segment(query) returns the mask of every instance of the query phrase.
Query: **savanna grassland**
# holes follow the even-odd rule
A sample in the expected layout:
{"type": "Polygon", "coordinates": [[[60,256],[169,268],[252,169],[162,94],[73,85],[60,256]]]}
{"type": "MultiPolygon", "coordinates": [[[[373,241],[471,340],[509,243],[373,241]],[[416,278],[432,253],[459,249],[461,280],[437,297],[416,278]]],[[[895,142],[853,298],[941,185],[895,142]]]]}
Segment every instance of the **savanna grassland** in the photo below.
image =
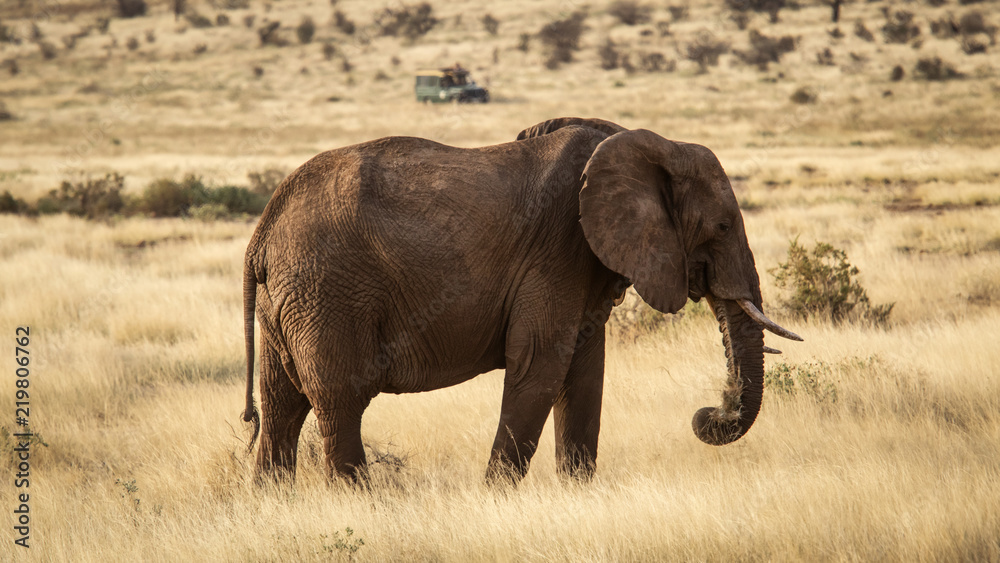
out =
{"type": "Polygon", "coordinates": [[[4,0],[0,13],[0,170],[0,190],[30,208],[61,183],[122,174],[125,198],[140,198],[153,180],[199,176],[207,185],[246,185],[249,172],[292,169],[319,151],[386,135],[415,135],[465,147],[504,142],[537,121],[565,115],[600,117],[713,148],[728,171],[741,203],[768,313],[806,338],[803,344],[767,339],[785,354],[767,357],[768,381],[762,411],[748,436],[721,449],[700,443],[689,428],[694,410],[718,403],[725,376],[724,351],[715,320],[696,304],[665,320],[640,310],[615,318],[609,347],[598,473],[591,483],[568,482],[556,474],[551,427],[547,427],[528,476],[516,490],[490,489],[482,481],[499,413],[502,372],[434,393],[375,398],[362,429],[373,467],[370,488],[353,488],[324,478],[316,419],[306,420],[295,485],[255,487],[242,422],[244,371],[240,281],[243,253],[255,223],[252,215],[158,217],[138,204],[94,221],[64,213],[0,214],[0,500],[2,561],[252,561],[339,560],[999,561],[1000,552],[1000,47],[995,46],[998,3],[844,3],[839,26],[830,22],[831,7],[807,0],[779,11],[778,22],[751,10],[743,31],[722,0],[641,4],[636,25],[623,23],[621,4],[518,0],[508,3],[432,2],[435,24],[425,33],[383,35],[376,17],[405,4],[307,0],[187,0],[185,14],[175,19],[172,2],[149,1],[145,16],[121,18],[114,3],[88,0],[4,0]],[[895,303],[886,324],[795,317],[773,275],[795,238],[808,249],[821,240],[846,251],[872,304],[895,303]],[[413,70],[458,62],[490,89],[494,104],[421,106],[412,100],[413,70]],[[30,325],[30,489],[14,488],[15,329],[30,325]],[[569,62],[538,32],[575,14],[586,14],[569,62]],[[30,551],[14,545],[16,494],[30,492],[30,551]],[[775,61],[753,50],[749,30],[793,42],[775,61]],[[308,14],[316,28],[306,43],[296,28],[308,14]],[[264,46],[259,31],[275,20],[282,24],[264,46]],[[691,60],[717,47],[717,64],[691,60]],[[498,23],[495,35],[482,22],[487,13],[498,23]]]}

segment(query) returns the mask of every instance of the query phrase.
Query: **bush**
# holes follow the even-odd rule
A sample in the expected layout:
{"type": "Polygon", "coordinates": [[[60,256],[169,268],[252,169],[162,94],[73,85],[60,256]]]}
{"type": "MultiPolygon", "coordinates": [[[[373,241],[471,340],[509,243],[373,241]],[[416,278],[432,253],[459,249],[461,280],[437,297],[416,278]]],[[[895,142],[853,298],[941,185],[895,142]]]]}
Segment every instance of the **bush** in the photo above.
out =
{"type": "Polygon", "coordinates": [[[676,61],[667,59],[661,52],[644,52],[640,54],[640,66],[644,72],[673,72],[676,67],[676,61]]]}
{"type": "Polygon", "coordinates": [[[667,8],[671,15],[672,21],[676,22],[683,20],[687,18],[689,13],[689,9],[687,5],[671,5],[667,7],[667,8]]]}
{"type": "Polygon", "coordinates": [[[324,59],[328,61],[332,60],[337,51],[333,43],[329,42],[324,42],[322,46],[322,50],[324,59]]]}
{"type": "Polygon", "coordinates": [[[919,59],[915,67],[914,72],[916,75],[926,80],[939,81],[961,78],[963,75],[950,65],[938,57],[919,59]]]}
{"type": "Polygon", "coordinates": [[[9,190],[5,190],[0,196],[0,213],[5,214],[23,214],[29,211],[29,205],[22,199],[14,197],[9,190]]]}
{"type": "Polygon", "coordinates": [[[215,216],[246,214],[260,215],[270,198],[270,192],[264,193],[237,186],[224,186],[216,188],[208,188],[196,175],[189,175],[179,182],[169,179],[157,179],[148,186],[135,206],[138,211],[157,217],[193,216],[197,210],[198,218],[205,219],[215,216]]]}
{"type": "Polygon", "coordinates": [[[584,29],[584,22],[587,17],[585,13],[579,11],[562,20],[556,20],[545,25],[538,33],[539,38],[549,51],[546,63],[547,68],[554,69],[563,63],[572,61],[572,52],[578,50],[580,38],[584,29]]]}
{"type": "Polygon", "coordinates": [[[296,34],[298,39],[301,44],[307,44],[311,42],[316,30],[315,24],[311,17],[305,15],[296,29],[296,34]]]}
{"type": "Polygon", "coordinates": [[[147,186],[137,206],[139,211],[149,214],[155,217],[176,217],[186,213],[191,206],[207,202],[207,189],[198,176],[188,175],[183,181],[179,182],[167,179],[156,180],[147,186]]]}
{"type": "Polygon", "coordinates": [[[726,0],[726,5],[734,12],[738,13],[752,11],[760,13],[768,13],[771,23],[777,23],[779,20],[779,11],[785,7],[785,0],[726,0]]]}
{"type": "Polygon", "coordinates": [[[250,189],[255,193],[270,196],[276,190],[278,186],[288,173],[282,170],[274,169],[266,169],[262,171],[252,171],[248,173],[248,179],[250,183],[250,189]]]}
{"type": "Polygon", "coordinates": [[[704,31],[699,34],[695,42],[686,46],[686,59],[696,62],[699,66],[699,73],[708,73],[708,66],[717,66],[719,58],[721,55],[729,52],[730,47],[728,43],[715,39],[711,33],[704,31]]]}
{"type": "Polygon", "coordinates": [[[279,33],[280,21],[273,21],[258,29],[258,34],[261,42],[261,46],[272,45],[279,47],[287,46],[287,42],[279,33]]]}
{"type": "Polygon", "coordinates": [[[195,12],[190,12],[185,16],[190,25],[195,28],[209,28],[214,26],[211,20],[202,14],[195,12]]]}
{"type": "Polygon", "coordinates": [[[913,13],[903,10],[898,10],[889,14],[887,10],[886,17],[887,19],[881,30],[883,35],[884,40],[888,43],[906,43],[920,35],[920,30],[918,26],[913,23],[913,13]]]}
{"type": "Polygon", "coordinates": [[[804,86],[799,88],[791,95],[790,100],[797,104],[811,104],[816,102],[818,98],[818,95],[814,89],[808,86],[804,86]]]}
{"type": "Polygon", "coordinates": [[[734,51],[737,57],[745,64],[758,67],[760,71],[766,71],[772,62],[780,62],[781,57],[786,53],[794,51],[796,46],[796,40],[793,36],[769,37],[755,30],[749,31],[750,49],[745,51],[734,51]]]}
{"type": "Polygon", "coordinates": [[[345,15],[342,11],[338,9],[333,13],[334,21],[334,26],[346,35],[353,35],[356,30],[356,26],[354,22],[345,15]]]}
{"type": "Polygon", "coordinates": [[[640,3],[635,0],[617,0],[609,7],[608,12],[622,23],[631,26],[648,22],[651,14],[651,7],[640,3]]]}
{"type": "Polygon", "coordinates": [[[810,397],[818,403],[836,403],[838,398],[837,386],[832,382],[833,376],[831,366],[823,362],[792,365],[780,362],[765,371],[764,378],[764,390],[781,398],[789,398],[801,393],[810,397]]]}
{"type": "Polygon", "coordinates": [[[616,47],[615,43],[608,37],[605,42],[598,48],[598,53],[601,68],[605,70],[613,70],[619,67],[620,54],[616,47]]]}
{"type": "Polygon", "coordinates": [[[78,182],[63,181],[59,188],[50,191],[48,195],[38,201],[38,211],[45,213],[57,213],[62,212],[91,219],[98,219],[107,217],[121,212],[125,205],[121,192],[124,186],[124,177],[116,173],[112,173],[98,179],[91,178],[78,182]]]}
{"type": "Polygon", "coordinates": [[[818,242],[810,254],[795,238],[790,244],[787,257],[788,261],[769,271],[774,278],[777,287],[792,291],[790,296],[781,303],[792,315],[802,318],[816,317],[828,319],[837,325],[845,320],[860,321],[877,326],[886,326],[894,303],[872,306],[865,290],[853,277],[859,274],[859,269],[848,262],[846,252],[826,243],[818,242]]]}
{"type": "Polygon", "coordinates": [[[132,18],[146,15],[147,7],[145,0],[117,0],[119,15],[124,18],[132,18]]]}
{"type": "Polygon", "coordinates": [[[867,28],[862,20],[859,19],[855,21],[854,30],[854,34],[858,37],[867,42],[874,42],[874,36],[871,31],[867,28]]]}
{"type": "Polygon", "coordinates": [[[425,2],[418,5],[412,6],[404,5],[400,8],[385,8],[376,15],[374,23],[382,36],[396,36],[401,35],[413,42],[429,32],[439,21],[433,14],[433,8],[429,3],[425,2]]]}
{"type": "Polygon", "coordinates": [[[494,17],[490,14],[486,14],[481,20],[483,24],[484,28],[491,36],[495,36],[498,34],[499,24],[500,24],[499,20],[494,17]]]}

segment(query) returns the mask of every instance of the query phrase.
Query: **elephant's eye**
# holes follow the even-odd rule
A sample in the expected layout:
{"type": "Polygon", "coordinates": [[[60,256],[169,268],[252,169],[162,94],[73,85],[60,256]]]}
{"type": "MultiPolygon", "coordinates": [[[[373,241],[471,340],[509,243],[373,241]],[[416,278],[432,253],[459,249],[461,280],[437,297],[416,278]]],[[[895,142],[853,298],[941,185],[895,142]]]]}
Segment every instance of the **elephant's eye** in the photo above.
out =
{"type": "Polygon", "coordinates": [[[729,231],[731,227],[731,225],[727,223],[718,223],[717,228],[720,232],[724,233],[729,231]]]}

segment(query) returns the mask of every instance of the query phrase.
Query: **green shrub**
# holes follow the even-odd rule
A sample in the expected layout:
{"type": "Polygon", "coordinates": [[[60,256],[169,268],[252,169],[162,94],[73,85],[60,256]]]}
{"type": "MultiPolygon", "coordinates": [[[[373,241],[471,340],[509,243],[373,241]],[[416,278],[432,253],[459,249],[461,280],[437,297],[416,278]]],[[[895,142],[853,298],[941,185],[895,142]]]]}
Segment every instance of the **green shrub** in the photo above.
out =
{"type": "Polygon", "coordinates": [[[5,190],[0,196],[0,213],[11,214],[22,214],[27,212],[29,208],[28,204],[22,199],[14,197],[9,190],[5,190]]]}
{"type": "Polygon", "coordinates": [[[708,72],[708,66],[717,66],[721,55],[729,52],[730,48],[729,43],[716,39],[713,34],[707,31],[702,31],[698,35],[695,41],[687,46],[685,55],[687,59],[698,64],[700,74],[704,74],[708,72]]]}
{"type": "Polygon", "coordinates": [[[780,362],[765,371],[764,378],[764,387],[767,392],[783,398],[792,397],[800,393],[810,397],[818,403],[836,403],[838,398],[837,386],[831,380],[833,371],[830,365],[823,362],[815,363],[808,362],[803,364],[791,365],[780,362]]]}
{"type": "Polygon", "coordinates": [[[139,211],[157,217],[176,217],[186,213],[192,206],[208,202],[208,191],[198,176],[188,175],[180,183],[169,179],[159,179],[151,183],[144,191],[137,206],[139,211]]]}
{"type": "Polygon", "coordinates": [[[791,291],[791,296],[783,300],[783,306],[794,315],[801,318],[827,318],[836,324],[846,320],[861,321],[878,326],[885,326],[894,304],[871,305],[865,289],[852,277],[859,275],[859,269],[848,262],[846,252],[823,242],[818,242],[810,254],[796,239],[790,242],[786,263],[779,263],[778,267],[770,270],[777,286],[791,291]]]}
{"type": "Polygon", "coordinates": [[[233,186],[224,186],[208,190],[205,195],[205,203],[221,205],[231,214],[244,214],[259,215],[267,204],[269,200],[269,195],[255,192],[245,187],[233,186]]]}

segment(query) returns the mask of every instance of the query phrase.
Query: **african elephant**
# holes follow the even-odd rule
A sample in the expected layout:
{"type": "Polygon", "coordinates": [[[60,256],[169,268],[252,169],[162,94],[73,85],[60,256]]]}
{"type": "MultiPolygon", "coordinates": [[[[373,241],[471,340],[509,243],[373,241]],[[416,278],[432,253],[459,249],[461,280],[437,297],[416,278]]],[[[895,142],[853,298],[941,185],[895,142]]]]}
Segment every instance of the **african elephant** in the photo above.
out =
{"type": "Polygon", "coordinates": [[[735,195],[717,158],[704,146],[669,141],[647,130],[628,130],[607,121],[563,117],[526,129],[515,142],[473,149],[455,148],[419,138],[391,137],[321,153],[290,174],[274,192],[247,247],[243,277],[247,375],[245,420],[255,422],[254,440],[263,425],[257,460],[258,476],[295,471],[298,434],[310,408],[316,411],[329,474],[356,478],[366,464],[360,429],[363,412],[376,394],[428,391],[454,385],[496,368],[506,369],[499,422],[486,477],[518,479],[525,474],[549,412],[553,410],[559,470],[586,478],[595,470],[604,376],[605,322],[616,301],[631,284],[648,304],[663,312],[677,312],[689,300],[707,299],[721,326],[730,379],[721,407],[700,409],[693,418],[694,433],[705,443],[728,444],[747,432],[759,412],[763,383],[763,328],[792,339],[799,338],[763,316],[758,276],[735,195]],[[261,415],[253,400],[254,312],[261,324],[260,359],[261,415]]]}

